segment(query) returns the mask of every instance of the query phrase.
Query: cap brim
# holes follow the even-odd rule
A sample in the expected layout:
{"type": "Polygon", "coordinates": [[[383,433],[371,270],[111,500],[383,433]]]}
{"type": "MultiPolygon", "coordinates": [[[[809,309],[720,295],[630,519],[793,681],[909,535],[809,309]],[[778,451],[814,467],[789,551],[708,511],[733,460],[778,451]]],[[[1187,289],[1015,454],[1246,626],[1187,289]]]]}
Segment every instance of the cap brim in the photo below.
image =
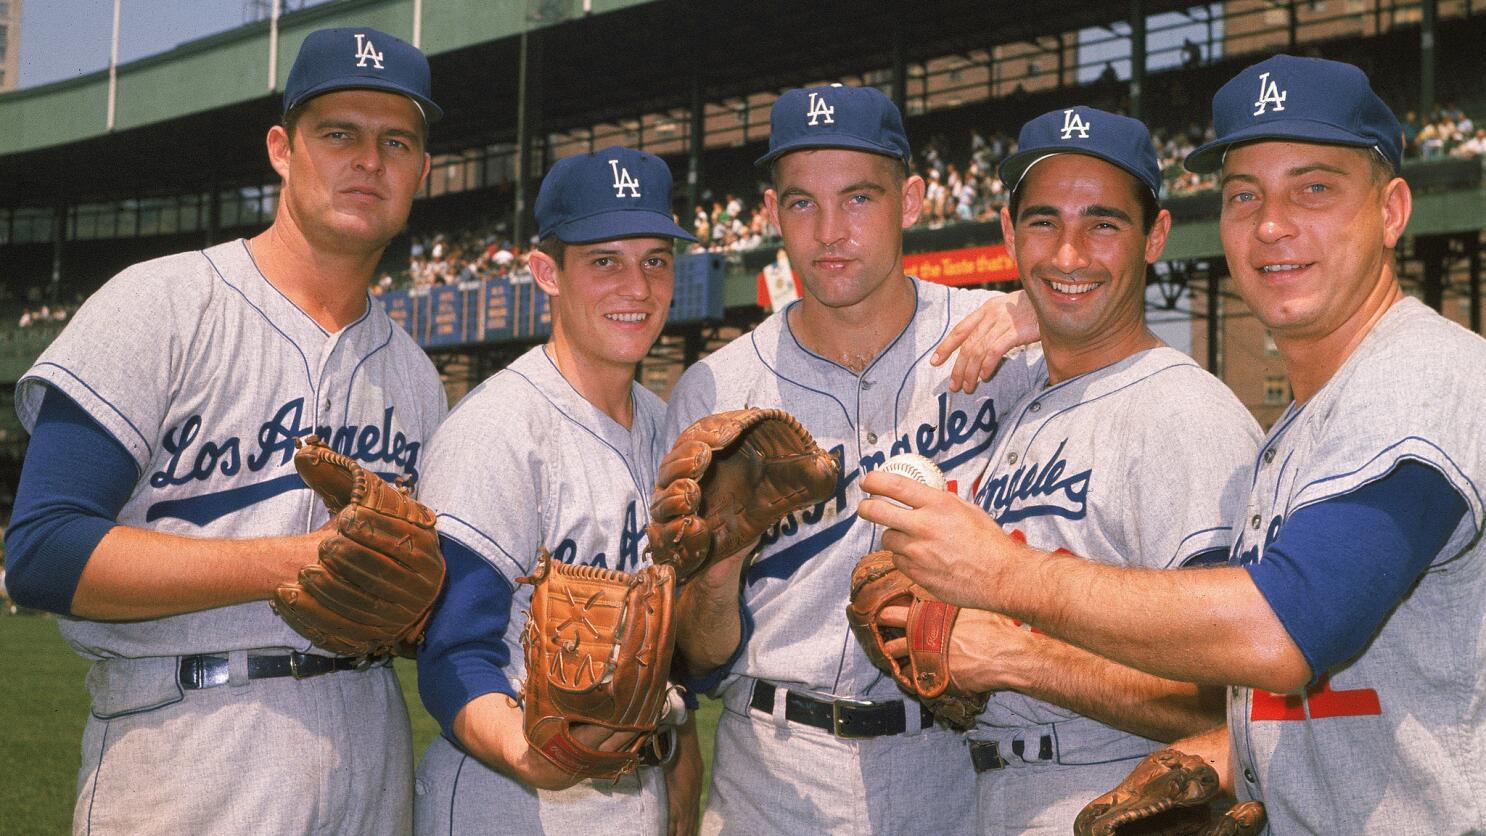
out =
{"type": "Polygon", "coordinates": [[[1225,137],[1202,145],[1186,157],[1183,164],[1188,171],[1200,174],[1210,173],[1221,169],[1225,150],[1235,145],[1262,140],[1275,140],[1369,148],[1374,147],[1376,142],[1338,127],[1325,123],[1298,119],[1273,121],[1250,127],[1225,137]]]}
{"type": "Polygon", "coordinates": [[[1047,157],[1062,154],[1079,154],[1096,158],[1108,163],[1128,173],[1159,196],[1159,184],[1153,184],[1147,181],[1144,176],[1113,156],[1089,150],[1060,147],[1035,148],[1019,152],[1003,160],[998,174],[1009,192],[1015,191],[1019,186],[1022,179],[1033,164],[1047,157]]]}
{"type": "Polygon", "coordinates": [[[655,237],[674,238],[692,242],[697,240],[694,235],[678,225],[667,215],[645,209],[628,209],[601,213],[570,221],[552,228],[547,234],[552,234],[565,243],[578,244],[637,237],[655,237]]]}
{"type": "Polygon", "coordinates": [[[286,106],[286,111],[316,96],[341,90],[364,89],[395,93],[411,99],[419,105],[428,124],[432,124],[442,118],[443,110],[435,103],[399,85],[382,79],[367,77],[346,77],[325,82],[305,91],[293,102],[286,106]]]}
{"type": "Polygon", "coordinates": [[[831,148],[863,151],[889,157],[895,160],[904,161],[903,156],[896,149],[853,137],[837,135],[824,135],[819,137],[803,138],[773,149],[755,161],[755,166],[760,167],[764,166],[781,156],[795,151],[803,150],[831,148]]]}

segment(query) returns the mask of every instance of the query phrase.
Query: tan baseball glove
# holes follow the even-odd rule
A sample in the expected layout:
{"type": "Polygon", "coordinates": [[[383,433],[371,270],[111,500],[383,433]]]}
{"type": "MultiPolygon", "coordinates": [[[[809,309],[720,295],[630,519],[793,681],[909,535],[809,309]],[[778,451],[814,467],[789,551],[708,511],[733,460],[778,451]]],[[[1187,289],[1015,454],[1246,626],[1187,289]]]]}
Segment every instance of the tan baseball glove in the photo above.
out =
{"type": "Polygon", "coordinates": [[[1168,748],[1148,755],[1118,787],[1094,800],[1081,811],[1074,824],[1075,836],[1111,836],[1115,834],[1149,836],[1251,836],[1263,830],[1266,819],[1263,803],[1255,801],[1243,802],[1225,811],[1220,804],[1213,803],[1218,794],[1219,780],[1215,771],[1201,758],[1168,748]]]}
{"type": "Polygon", "coordinates": [[[544,548],[535,572],[517,582],[533,584],[529,616],[521,637],[525,652],[527,675],[524,693],[524,731],[528,743],[561,769],[583,777],[617,779],[637,766],[652,744],[667,701],[667,681],[674,644],[672,613],[676,577],[670,566],[649,566],[635,573],[555,562],[544,548]],[[577,724],[594,724],[616,732],[633,732],[634,742],[619,751],[600,751],[583,744],[569,732],[577,724]]]}
{"type": "Polygon", "coordinates": [[[854,634],[875,666],[891,676],[903,690],[921,701],[938,720],[957,730],[970,730],[986,706],[989,694],[966,691],[954,681],[948,666],[949,640],[959,608],[938,600],[893,566],[891,551],[875,551],[863,557],[852,572],[847,618],[854,634]],[[894,606],[908,607],[906,636],[910,654],[905,661],[886,652],[886,642],[904,637],[903,631],[881,625],[878,620],[882,610],[894,606]]]}
{"type": "Polygon", "coordinates": [[[710,565],[746,547],[787,514],[823,501],[834,493],[840,469],[835,459],[819,448],[798,421],[782,409],[749,408],[705,416],[683,431],[659,466],[657,485],[651,500],[651,522],[647,529],[649,548],[654,562],[674,566],[681,584],[710,565]]]}
{"type": "Polygon", "coordinates": [[[317,562],[301,568],[296,582],[280,586],[270,606],[296,631],[320,647],[341,655],[374,656],[394,652],[413,657],[446,574],[431,509],[412,499],[404,488],[390,484],[311,435],[302,440],[293,460],[306,484],[323,500],[332,518],[334,534],[320,543],[317,562]]]}

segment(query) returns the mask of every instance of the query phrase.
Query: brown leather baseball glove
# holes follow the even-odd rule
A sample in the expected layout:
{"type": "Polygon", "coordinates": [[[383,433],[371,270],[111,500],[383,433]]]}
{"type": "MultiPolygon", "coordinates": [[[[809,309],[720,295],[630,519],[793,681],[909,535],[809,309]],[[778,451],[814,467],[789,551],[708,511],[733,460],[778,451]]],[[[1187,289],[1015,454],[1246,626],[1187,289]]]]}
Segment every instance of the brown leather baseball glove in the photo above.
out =
{"type": "Polygon", "coordinates": [[[681,584],[708,566],[746,547],[787,514],[823,501],[833,494],[839,474],[837,460],[819,448],[798,421],[782,409],[749,408],[705,416],[683,431],[659,466],[657,484],[651,499],[651,522],[646,530],[653,562],[674,566],[681,584]]]}
{"type": "Polygon", "coordinates": [[[891,551],[875,551],[863,557],[853,571],[847,618],[854,634],[875,666],[892,676],[903,690],[921,701],[940,721],[957,730],[970,730],[986,706],[989,694],[966,691],[953,680],[948,667],[949,639],[960,608],[938,600],[893,566],[891,551]],[[904,637],[902,630],[881,626],[878,620],[882,610],[892,606],[908,607],[907,634],[909,653],[906,662],[886,653],[886,642],[904,637]]]}
{"type": "Polygon", "coordinates": [[[586,778],[618,778],[636,767],[654,738],[667,702],[667,681],[674,644],[672,613],[676,577],[670,566],[649,566],[635,573],[555,562],[544,548],[534,573],[517,581],[534,585],[527,624],[522,634],[527,673],[524,694],[524,732],[528,743],[561,769],[586,778]],[[569,733],[575,724],[594,724],[613,731],[635,733],[632,743],[619,751],[599,751],[583,744],[569,733]]]}
{"type": "Polygon", "coordinates": [[[431,509],[412,499],[404,488],[390,484],[311,435],[303,440],[293,460],[304,482],[326,503],[335,533],[320,543],[317,562],[301,568],[296,582],[280,586],[270,606],[296,631],[320,647],[341,655],[374,656],[393,652],[413,657],[446,574],[431,509]]]}
{"type": "Polygon", "coordinates": [[[1256,801],[1243,802],[1227,810],[1214,802],[1218,794],[1219,780],[1215,771],[1201,758],[1168,748],[1148,755],[1118,787],[1094,800],[1081,811],[1074,824],[1075,836],[1134,836],[1251,836],[1261,831],[1266,820],[1263,804],[1256,801]]]}

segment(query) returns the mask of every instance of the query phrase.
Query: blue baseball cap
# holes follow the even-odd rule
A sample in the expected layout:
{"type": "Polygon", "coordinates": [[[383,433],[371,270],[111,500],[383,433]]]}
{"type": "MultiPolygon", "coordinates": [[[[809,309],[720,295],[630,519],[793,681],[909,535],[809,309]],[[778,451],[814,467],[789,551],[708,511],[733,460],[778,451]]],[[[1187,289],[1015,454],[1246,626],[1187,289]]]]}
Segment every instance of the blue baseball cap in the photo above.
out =
{"type": "Polygon", "coordinates": [[[797,150],[816,148],[840,148],[870,152],[901,160],[906,167],[912,161],[910,148],[899,110],[887,96],[875,87],[853,87],[834,84],[823,86],[790,90],[780,96],[771,108],[769,151],[754,163],[763,167],[784,154],[797,150]]]}
{"type": "Polygon", "coordinates": [[[1161,172],[1149,129],[1139,120],[1086,106],[1076,106],[1046,113],[1027,122],[1019,132],[1018,152],[1003,160],[998,174],[1010,193],[1015,191],[1028,170],[1038,161],[1057,154],[1072,153],[1093,156],[1125,170],[1159,196],[1161,172]]]}
{"type": "Polygon", "coordinates": [[[613,147],[561,159],[551,168],[543,180],[534,207],[540,239],[552,235],[566,243],[575,244],[635,237],[664,237],[695,241],[695,237],[674,222],[671,210],[672,177],[668,165],[655,155],[622,147],[613,147]]]}
{"type": "Polygon", "coordinates": [[[312,97],[342,89],[371,89],[401,94],[413,100],[419,107],[427,123],[436,122],[444,111],[430,99],[430,69],[427,59],[421,51],[402,40],[367,26],[316,30],[305,38],[287,79],[283,102],[285,113],[312,97]]]}
{"type": "Polygon", "coordinates": [[[1329,60],[1278,55],[1247,68],[1220,88],[1213,100],[1213,116],[1216,138],[1193,151],[1185,160],[1185,168],[1200,174],[1220,169],[1227,149],[1236,144],[1265,139],[1340,145],[1375,149],[1397,172],[1401,170],[1402,127],[1396,116],[1372,89],[1366,75],[1354,65],[1329,60]]]}

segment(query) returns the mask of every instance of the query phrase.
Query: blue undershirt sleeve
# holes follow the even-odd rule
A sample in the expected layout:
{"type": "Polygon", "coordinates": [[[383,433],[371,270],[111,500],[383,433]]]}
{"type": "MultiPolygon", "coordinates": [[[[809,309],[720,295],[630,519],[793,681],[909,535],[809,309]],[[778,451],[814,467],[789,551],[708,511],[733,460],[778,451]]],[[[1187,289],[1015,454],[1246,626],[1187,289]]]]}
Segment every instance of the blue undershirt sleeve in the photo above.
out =
{"type": "Polygon", "coordinates": [[[510,651],[503,637],[509,624],[514,588],[511,582],[479,555],[455,540],[440,535],[441,549],[447,566],[446,585],[427,628],[424,645],[417,655],[419,695],[430,715],[438,722],[445,736],[453,740],[452,724],[459,711],[474,698],[490,693],[503,693],[515,698],[516,691],[505,671],[510,661],[510,651]]]}
{"type": "Polygon", "coordinates": [[[24,460],[10,526],[5,533],[7,591],[17,604],[63,615],[71,615],[71,605],[84,567],[104,535],[114,527],[137,482],[138,465],[124,446],[68,396],[54,388],[46,390],[24,460]]]}
{"type": "Polygon", "coordinates": [[[1428,465],[1411,460],[1403,462],[1386,476],[1350,492],[1320,501],[1294,513],[1257,563],[1244,567],[1310,665],[1313,680],[1357,655],[1446,544],[1467,510],[1466,502],[1439,471],[1428,465]]]}

